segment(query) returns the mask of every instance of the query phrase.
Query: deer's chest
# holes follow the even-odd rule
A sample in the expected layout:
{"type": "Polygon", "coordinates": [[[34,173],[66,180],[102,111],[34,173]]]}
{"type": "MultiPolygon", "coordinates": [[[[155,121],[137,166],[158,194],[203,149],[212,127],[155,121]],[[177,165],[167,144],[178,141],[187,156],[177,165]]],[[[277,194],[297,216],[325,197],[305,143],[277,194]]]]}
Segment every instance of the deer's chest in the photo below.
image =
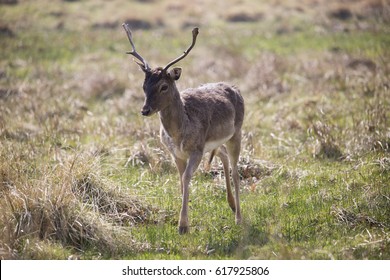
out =
{"type": "Polygon", "coordinates": [[[167,148],[173,156],[184,160],[187,160],[189,156],[188,148],[184,140],[173,139],[163,128],[160,133],[161,140],[162,142],[167,148]]]}

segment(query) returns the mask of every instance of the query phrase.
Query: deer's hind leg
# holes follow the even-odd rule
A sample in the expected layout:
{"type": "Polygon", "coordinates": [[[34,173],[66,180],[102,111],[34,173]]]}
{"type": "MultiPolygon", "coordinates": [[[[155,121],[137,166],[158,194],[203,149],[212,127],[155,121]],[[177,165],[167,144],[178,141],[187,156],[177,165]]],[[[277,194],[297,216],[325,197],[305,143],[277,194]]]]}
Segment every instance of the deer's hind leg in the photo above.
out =
{"type": "Polygon", "coordinates": [[[230,207],[233,211],[234,212],[236,211],[236,207],[235,200],[232,193],[230,179],[230,170],[228,154],[225,146],[223,145],[217,149],[215,153],[215,155],[221,159],[223,166],[226,184],[227,196],[227,200],[230,207]]]}
{"type": "Polygon", "coordinates": [[[241,146],[241,131],[237,131],[233,136],[226,144],[226,146],[232,170],[232,174],[233,182],[235,190],[235,218],[236,224],[240,224],[241,222],[240,199],[239,201],[240,180],[238,172],[238,163],[241,146]]]}

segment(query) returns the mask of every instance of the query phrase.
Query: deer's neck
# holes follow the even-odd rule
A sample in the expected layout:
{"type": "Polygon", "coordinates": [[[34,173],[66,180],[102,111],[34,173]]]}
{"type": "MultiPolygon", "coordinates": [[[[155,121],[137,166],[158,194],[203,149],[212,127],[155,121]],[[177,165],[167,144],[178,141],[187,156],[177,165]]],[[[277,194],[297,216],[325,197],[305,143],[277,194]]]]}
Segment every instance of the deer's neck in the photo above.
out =
{"type": "Polygon", "coordinates": [[[160,117],[161,123],[165,130],[171,138],[176,139],[174,140],[180,141],[180,137],[185,126],[184,125],[186,120],[186,116],[185,112],[184,105],[180,97],[179,91],[175,88],[171,101],[167,107],[160,111],[160,117]]]}

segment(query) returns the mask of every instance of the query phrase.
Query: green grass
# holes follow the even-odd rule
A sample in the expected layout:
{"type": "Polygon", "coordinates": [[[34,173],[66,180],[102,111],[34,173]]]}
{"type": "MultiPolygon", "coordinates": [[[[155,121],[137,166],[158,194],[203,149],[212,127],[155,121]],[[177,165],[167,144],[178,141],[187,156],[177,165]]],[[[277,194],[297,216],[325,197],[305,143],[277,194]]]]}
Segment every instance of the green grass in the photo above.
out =
{"type": "MultiPolygon", "coordinates": [[[[230,23],[216,1],[211,8],[201,5],[196,9],[190,4],[180,4],[180,14],[175,14],[174,1],[142,3],[138,1],[60,1],[55,5],[48,1],[22,1],[14,6],[0,5],[0,26],[10,29],[13,35],[0,33],[0,229],[0,258],[5,259],[287,259],[389,259],[390,193],[389,79],[389,40],[386,13],[380,18],[367,14],[366,1],[359,1],[349,7],[357,16],[345,21],[327,18],[327,1],[310,6],[311,0],[304,1],[302,13],[290,9],[301,2],[282,3],[274,10],[271,2],[257,6],[251,0],[245,1],[240,11],[265,14],[253,22],[230,23]],[[164,65],[183,51],[190,41],[190,28],[184,26],[193,21],[201,27],[196,47],[180,65],[184,69],[179,89],[224,79],[239,86],[246,102],[240,169],[243,225],[234,225],[234,215],[227,204],[221,163],[214,161],[211,172],[206,172],[202,164],[193,179],[190,191],[190,234],[182,236],[178,234],[177,227],[181,202],[178,175],[170,157],[158,139],[159,121],[157,117],[143,118],[139,112],[143,102],[142,88],[143,74],[125,53],[130,47],[120,24],[127,19],[136,18],[139,11],[149,14],[144,19],[152,25],[151,30],[134,30],[134,39],[138,49],[153,66],[164,65]],[[94,24],[118,22],[116,28],[95,28],[94,24]],[[161,9],[171,16],[163,19],[161,9]]],[[[229,11],[233,11],[236,4],[232,2],[229,11]]]]}
{"type": "MultiPolygon", "coordinates": [[[[181,201],[177,189],[176,174],[164,176],[146,173],[142,180],[148,183],[136,185],[135,192],[144,194],[146,200],[164,211],[157,224],[149,224],[131,229],[132,237],[145,246],[144,250],[131,253],[126,257],[138,259],[221,259],[228,258],[237,259],[246,258],[287,259],[315,258],[319,259],[370,258],[379,259],[388,258],[388,242],[384,241],[384,247],[377,247],[374,240],[384,234],[384,230],[389,222],[388,197],[389,187],[383,183],[389,180],[388,171],[383,171],[378,163],[371,161],[366,165],[373,165],[370,169],[365,165],[358,167],[354,164],[348,164],[331,161],[325,163],[314,160],[305,164],[304,169],[292,174],[285,166],[268,178],[263,178],[254,190],[244,189],[242,193],[242,210],[245,218],[242,226],[235,226],[233,216],[226,202],[222,181],[213,182],[202,173],[195,177],[191,192],[191,232],[189,236],[177,236],[177,219],[181,201]]],[[[303,168],[301,162],[298,167],[303,168]]]]}

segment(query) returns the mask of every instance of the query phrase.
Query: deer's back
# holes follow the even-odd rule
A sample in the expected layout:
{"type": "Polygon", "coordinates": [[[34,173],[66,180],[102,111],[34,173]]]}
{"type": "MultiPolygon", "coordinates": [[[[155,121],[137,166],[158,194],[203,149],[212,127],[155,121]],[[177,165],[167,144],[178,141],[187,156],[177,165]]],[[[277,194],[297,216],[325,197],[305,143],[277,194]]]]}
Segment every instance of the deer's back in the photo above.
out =
{"type": "Polygon", "coordinates": [[[242,97],[238,88],[222,82],[219,83],[211,83],[203,85],[197,88],[191,88],[186,90],[181,93],[181,97],[188,116],[196,116],[202,123],[207,124],[214,123],[213,128],[220,123],[225,123],[228,121],[236,128],[241,128],[244,116],[244,102],[242,97]]]}

